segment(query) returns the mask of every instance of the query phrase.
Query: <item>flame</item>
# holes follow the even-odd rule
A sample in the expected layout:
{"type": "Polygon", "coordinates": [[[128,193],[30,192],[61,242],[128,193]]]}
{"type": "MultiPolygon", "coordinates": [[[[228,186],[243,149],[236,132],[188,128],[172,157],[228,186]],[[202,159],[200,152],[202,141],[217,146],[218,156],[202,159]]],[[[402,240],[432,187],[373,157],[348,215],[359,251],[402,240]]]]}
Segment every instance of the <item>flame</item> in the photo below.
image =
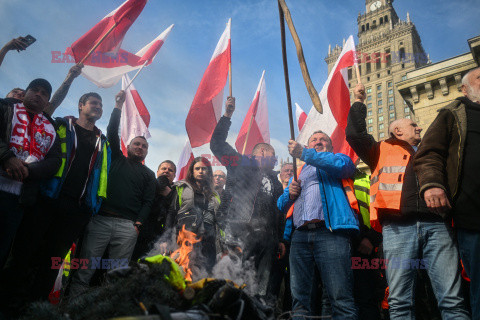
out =
{"type": "Polygon", "coordinates": [[[192,274],[191,270],[189,266],[190,262],[189,255],[193,248],[193,244],[201,241],[201,238],[197,239],[197,235],[194,233],[185,229],[185,225],[183,225],[181,230],[178,235],[177,239],[177,243],[179,248],[173,252],[170,256],[178,265],[182,267],[185,273],[185,279],[188,281],[192,281],[192,274]]]}

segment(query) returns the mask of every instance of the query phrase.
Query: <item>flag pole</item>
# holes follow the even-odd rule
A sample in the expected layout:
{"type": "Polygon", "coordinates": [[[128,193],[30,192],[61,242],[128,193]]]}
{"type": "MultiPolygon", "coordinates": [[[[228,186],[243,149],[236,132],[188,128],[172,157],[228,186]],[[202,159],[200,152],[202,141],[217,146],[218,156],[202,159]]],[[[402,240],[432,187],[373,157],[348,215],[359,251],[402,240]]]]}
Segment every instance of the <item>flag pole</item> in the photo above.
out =
{"type": "Polygon", "coordinates": [[[251,129],[253,121],[254,116],[253,111],[250,119],[249,125],[246,136],[242,151],[242,155],[244,155],[247,143],[251,129]]]}
{"type": "MultiPolygon", "coordinates": [[[[287,101],[290,128],[291,140],[295,140],[294,126],[293,121],[293,116],[291,99],[290,90],[287,58],[286,51],[285,28],[285,24],[283,11],[281,5],[280,0],[278,0],[279,13],[280,21],[281,37],[282,53],[284,73],[287,101]]],[[[292,156],[293,167],[294,181],[297,181],[297,173],[296,158],[292,156]]]]}
{"type": "Polygon", "coordinates": [[[147,64],[148,63],[148,59],[137,72],[135,75],[130,81],[124,90],[126,91],[133,82],[138,75],[147,64]]]}
{"type": "Polygon", "coordinates": [[[115,23],[105,34],[92,48],[82,59],[80,62],[80,64],[84,63],[84,62],[92,53],[103,41],[111,32],[117,26],[120,21],[120,19],[117,23],[116,21],[115,23]]]}
{"type": "MultiPolygon", "coordinates": [[[[231,50],[231,46],[230,48],[230,55],[229,72],[229,96],[232,97],[232,67],[231,50]]],[[[231,17],[230,19],[230,26],[231,24],[231,17]]],[[[231,37],[230,39],[230,46],[231,44],[231,37]]],[[[230,29],[230,33],[231,35],[231,31],[230,29]]]]}
{"type": "Polygon", "coordinates": [[[354,66],[355,68],[357,80],[357,84],[361,84],[361,77],[359,67],[357,62],[355,62],[354,66]]]}

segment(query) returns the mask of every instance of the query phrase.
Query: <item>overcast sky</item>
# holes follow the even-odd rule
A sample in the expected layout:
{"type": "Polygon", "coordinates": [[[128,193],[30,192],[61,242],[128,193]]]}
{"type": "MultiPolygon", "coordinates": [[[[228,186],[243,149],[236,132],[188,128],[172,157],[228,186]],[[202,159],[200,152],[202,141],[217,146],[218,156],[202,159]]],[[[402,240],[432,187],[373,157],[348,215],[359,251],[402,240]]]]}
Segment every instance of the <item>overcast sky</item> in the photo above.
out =
{"type": "MultiPolygon", "coordinates": [[[[232,47],[233,91],[237,104],[229,139],[233,143],[253,97],[262,71],[267,70],[265,75],[269,112],[269,119],[272,142],[281,158],[287,157],[286,143],[289,138],[288,121],[282,63],[277,2],[273,0],[150,0],[124,39],[122,48],[134,53],[148,43],[171,24],[175,26],[156,59],[135,81],[135,85],[151,114],[151,130],[150,148],[146,163],[154,172],[161,160],[170,159],[177,163],[186,138],[185,119],[200,81],[228,18],[232,18],[232,47]]],[[[120,5],[122,0],[83,1],[52,0],[0,0],[0,18],[2,29],[0,40],[2,45],[12,38],[32,34],[38,41],[22,53],[9,52],[0,68],[0,96],[4,96],[13,87],[26,87],[31,79],[41,77],[48,79],[56,91],[72,64],[52,63],[52,51],[63,51],[108,13],[120,5]]],[[[420,34],[424,48],[434,63],[469,51],[467,39],[478,35],[480,30],[480,7],[477,0],[452,1],[448,0],[396,0],[394,6],[400,19],[405,20],[408,11],[420,34]]],[[[329,44],[340,44],[352,33],[357,44],[357,15],[365,10],[365,0],[328,1],[324,0],[287,0],[294,22],[303,45],[304,53],[314,85],[319,92],[328,75],[325,60],[329,44]]],[[[120,90],[121,82],[109,89],[98,88],[82,76],[74,81],[67,97],[54,116],[77,115],[78,98],[85,92],[96,91],[103,97],[104,115],[97,124],[104,132],[114,105],[114,96],[120,90]]],[[[308,112],[312,104],[302,78],[291,36],[287,33],[287,41],[292,99],[308,112]]],[[[209,151],[207,147],[194,151],[196,156],[209,151]]]]}

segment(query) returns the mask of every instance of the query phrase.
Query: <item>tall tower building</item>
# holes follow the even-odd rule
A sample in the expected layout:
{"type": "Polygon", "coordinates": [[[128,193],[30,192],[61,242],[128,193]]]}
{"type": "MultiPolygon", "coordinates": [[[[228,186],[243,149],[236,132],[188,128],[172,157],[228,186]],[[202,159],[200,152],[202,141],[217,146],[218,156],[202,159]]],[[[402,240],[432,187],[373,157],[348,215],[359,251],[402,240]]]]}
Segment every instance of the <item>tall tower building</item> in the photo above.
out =
{"type": "MultiPolygon", "coordinates": [[[[365,13],[359,13],[357,20],[358,26],[358,43],[356,47],[361,78],[361,82],[365,85],[367,97],[365,103],[367,107],[367,131],[377,139],[382,140],[388,138],[388,125],[397,118],[413,118],[413,111],[406,103],[396,88],[396,84],[406,79],[407,72],[411,71],[428,63],[428,58],[422,46],[420,37],[414,24],[411,20],[408,13],[404,21],[399,18],[392,4],[394,0],[365,0],[365,13]]],[[[329,51],[325,60],[328,65],[328,71],[330,72],[342,50],[341,46],[336,45],[333,49],[329,45],[329,51]]],[[[357,79],[355,75],[355,70],[349,69],[348,76],[352,102],[353,100],[353,89],[357,83],[357,79]]]]}

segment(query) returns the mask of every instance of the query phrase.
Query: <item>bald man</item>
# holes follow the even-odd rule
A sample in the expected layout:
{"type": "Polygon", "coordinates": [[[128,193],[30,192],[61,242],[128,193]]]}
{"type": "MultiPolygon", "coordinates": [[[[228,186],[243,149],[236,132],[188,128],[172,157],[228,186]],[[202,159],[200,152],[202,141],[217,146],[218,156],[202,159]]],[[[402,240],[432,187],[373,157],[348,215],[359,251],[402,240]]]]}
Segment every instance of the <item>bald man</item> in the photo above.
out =
{"type": "Polygon", "coordinates": [[[440,215],[450,215],[453,219],[457,233],[459,249],[465,271],[470,279],[470,298],[472,309],[472,319],[480,319],[480,216],[479,212],[480,202],[479,192],[480,186],[480,68],[476,68],[466,73],[462,80],[462,89],[463,97],[458,98],[447,106],[439,110],[437,117],[429,128],[414,160],[415,168],[419,180],[420,190],[430,210],[440,215]]]}
{"type": "Polygon", "coordinates": [[[384,141],[378,142],[367,131],[366,119],[367,109],[364,103],[365,97],[365,87],[359,83],[354,90],[355,101],[350,110],[346,130],[347,141],[357,154],[371,168],[370,211],[371,226],[376,230],[383,233],[383,243],[384,257],[388,261],[386,273],[390,291],[388,300],[391,319],[415,319],[414,290],[417,269],[426,269],[432,285],[443,319],[470,319],[466,310],[460,284],[459,253],[453,238],[451,224],[445,216],[429,210],[426,203],[420,196],[417,178],[413,169],[413,157],[421,140],[420,133],[422,129],[411,119],[396,119],[389,127],[390,138],[384,141]]]}

